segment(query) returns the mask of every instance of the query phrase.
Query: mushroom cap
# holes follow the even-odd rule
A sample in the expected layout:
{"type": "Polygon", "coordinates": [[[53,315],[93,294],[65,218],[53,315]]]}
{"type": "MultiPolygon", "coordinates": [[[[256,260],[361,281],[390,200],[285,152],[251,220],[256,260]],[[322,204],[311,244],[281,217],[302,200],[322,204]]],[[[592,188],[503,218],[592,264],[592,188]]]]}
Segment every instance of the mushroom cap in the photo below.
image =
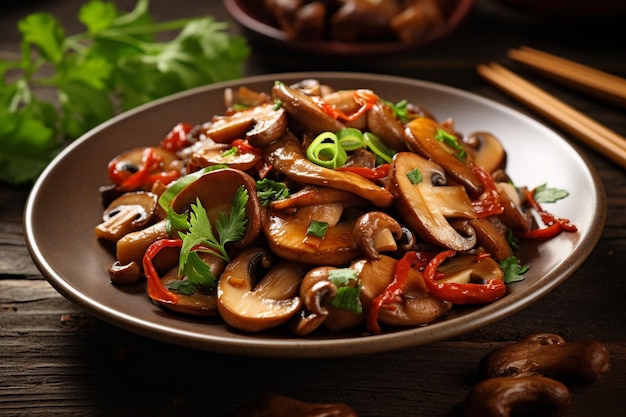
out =
{"type": "Polygon", "coordinates": [[[256,181],[249,174],[235,169],[227,168],[207,172],[178,193],[171,202],[171,206],[176,213],[185,213],[198,198],[206,211],[211,224],[215,225],[220,214],[230,212],[234,197],[240,187],[244,186],[248,193],[248,202],[245,209],[247,221],[245,234],[240,240],[231,243],[234,248],[244,248],[255,242],[261,232],[261,205],[256,194],[256,181]]]}
{"type": "Polygon", "coordinates": [[[298,312],[302,304],[301,299],[298,295],[300,282],[304,274],[304,269],[294,262],[280,261],[272,267],[271,253],[265,248],[253,248],[244,251],[229,263],[219,280],[217,289],[219,313],[226,323],[236,329],[247,332],[258,332],[285,323],[298,312]],[[256,282],[256,267],[261,264],[266,268],[271,267],[262,279],[256,282]]]}

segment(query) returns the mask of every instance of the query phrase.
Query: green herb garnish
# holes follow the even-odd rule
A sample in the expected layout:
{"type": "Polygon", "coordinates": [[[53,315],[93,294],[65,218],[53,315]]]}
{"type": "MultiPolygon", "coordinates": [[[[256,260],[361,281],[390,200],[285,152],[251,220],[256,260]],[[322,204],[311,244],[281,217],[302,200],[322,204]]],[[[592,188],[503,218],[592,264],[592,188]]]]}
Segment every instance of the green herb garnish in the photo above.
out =
{"type": "Polygon", "coordinates": [[[456,136],[455,136],[440,128],[438,128],[435,135],[435,139],[446,144],[456,150],[455,156],[463,161],[466,157],[466,152],[460,144],[456,136]]]}
{"type": "Polygon", "coordinates": [[[315,237],[322,238],[324,237],[327,231],[329,226],[328,223],[324,222],[320,222],[313,220],[309,225],[306,232],[306,235],[315,237]]]}
{"type": "Polygon", "coordinates": [[[149,0],[138,0],[134,9],[127,13],[120,12],[112,1],[90,0],[80,8],[78,18],[85,27],[85,32],[68,36],[60,22],[49,13],[39,12],[28,15],[17,24],[22,36],[22,57],[14,61],[0,60],[0,165],[0,181],[17,184],[32,182],[57,153],[71,141],[120,112],[179,91],[216,82],[242,77],[244,61],[250,53],[245,38],[228,34],[228,23],[215,21],[212,17],[198,17],[155,23],[149,13],[149,0]],[[171,41],[156,40],[156,34],[179,31],[171,41]],[[55,94],[52,99],[48,98],[51,90],[55,94]]]}
{"type": "Polygon", "coordinates": [[[503,270],[504,274],[504,282],[508,284],[509,283],[520,281],[524,279],[523,274],[529,270],[529,265],[521,265],[519,260],[515,256],[511,256],[499,262],[500,265],[503,270]]]}
{"type": "Polygon", "coordinates": [[[189,214],[189,222],[190,226],[187,232],[179,232],[179,235],[183,241],[180,254],[179,263],[179,275],[184,275],[189,256],[192,250],[199,245],[204,245],[211,249],[214,254],[227,262],[231,261],[225,247],[228,242],[232,242],[241,238],[244,234],[246,230],[247,219],[245,213],[246,206],[249,197],[246,189],[242,185],[237,191],[234,197],[230,213],[220,212],[218,216],[215,227],[216,233],[213,232],[213,227],[204,208],[199,199],[196,199],[196,203],[191,205],[191,211],[189,214]]]}
{"type": "Polygon", "coordinates": [[[408,180],[409,179],[413,185],[419,184],[423,181],[423,177],[421,171],[417,168],[416,168],[407,173],[408,180]]]}
{"type": "Polygon", "coordinates": [[[569,196],[569,192],[565,190],[556,188],[548,188],[546,182],[536,188],[533,195],[534,200],[538,203],[553,203],[561,199],[563,199],[569,196]]]}
{"type": "Polygon", "coordinates": [[[288,188],[284,183],[265,178],[256,182],[257,195],[262,206],[266,207],[273,201],[281,200],[286,198],[289,196],[290,192],[288,188]]]}
{"type": "Polygon", "coordinates": [[[349,268],[333,269],[329,272],[328,279],[337,289],[336,295],[330,299],[330,305],[337,308],[360,314],[362,313],[362,305],[360,299],[360,294],[362,286],[358,280],[358,276],[355,270],[349,268]],[[355,286],[350,285],[351,282],[357,282],[355,286]]]}

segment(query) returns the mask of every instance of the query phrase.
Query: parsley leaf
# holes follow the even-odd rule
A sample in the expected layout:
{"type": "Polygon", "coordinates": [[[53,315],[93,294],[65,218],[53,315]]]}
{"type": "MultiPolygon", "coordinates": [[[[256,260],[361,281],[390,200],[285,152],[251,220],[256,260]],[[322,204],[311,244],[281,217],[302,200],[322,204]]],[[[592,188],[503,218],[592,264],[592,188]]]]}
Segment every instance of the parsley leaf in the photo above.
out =
{"type": "Polygon", "coordinates": [[[329,224],[325,222],[320,222],[313,220],[309,225],[306,232],[306,235],[315,237],[322,238],[324,237],[329,227],[329,224]]]}
{"type": "Polygon", "coordinates": [[[421,171],[417,168],[414,169],[407,173],[407,176],[410,181],[413,185],[417,185],[423,181],[423,177],[421,171]]]}
{"type": "Polygon", "coordinates": [[[286,198],[289,196],[290,192],[288,188],[284,183],[264,178],[256,182],[257,195],[259,199],[262,206],[266,207],[273,201],[281,200],[286,198]]]}
{"type": "Polygon", "coordinates": [[[456,136],[455,136],[440,128],[438,128],[435,135],[435,139],[446,144],[458,152],[454,154],[457,158],[462,160],[466,158],[466,152],[460,144],[456,136]]]}
{"type": "Polygon", "coordinates": [[[519,260],[514,255],[499,262],[503,270],[504,274],[504,282],[508,284],[509,283],[520,281],[524,279],[523,274],[529,270],[529,266],[527,265],[522,266],[519,260]]]}
{"type": "Polygon", "coordinates": [[[352,312],[358,314],[362,314],[362,304],[359,298],[362,286],[358,280],[358,276],[355,270],[349,268],[333,269],[329,273],[328,280],[337,287],[337,292],[335,296],[330,299],[330,305],[334,307],[352,312]],[[350,286],[351,281],[357,281],[356,286],[350,286]]]}
{"type": "Polygon", "coordinates": [[[536,188],[533,195],[535,201],[539,203],[553,203],[558,200],[563,199],[569,196],[569,192],[565,190],[561,189],[553,188],[548,188],[546,182],[536,188]]]}
{"type": "Polygon", "coordinates": [[[236,191],[230,213],[220,212],[215,224],[216,234],[213,230],[213,227],[205,209],[199,199],[196,199],[196,203],[191,205],[191,211],[189,215],[189,222],[190,226],[187,232],[178,232],[183,242],[180,253],[179,262],[179,275],[184,275],[190,254],[195,247],[199,245],[204,245],[213,250],[215,255],[228,262],[231,261],[225,247],[228,242],[232,242],[241,238],[244,234],[246,230],[247,219],[245,215],[245,210],[249,196],[246,188],[242,186],[236,191]]]}
{"type": "Polygon", "coordinates": [[[32,13],[17,23],[22,37],[22,56],[16,61],[0,60],[0,144],[0,181],[15,184],[31,183],[63,147],[92,128],[106,121],[117,113],[182,90],[241,77],[244,63],[250,51],[245,38],[228,34],[227,24],[205,16],[155,23],[149,13],[150,0],[138,0],[133,10],[127,13],[120,12],[113,1],[92,0],[81,5],[77,19],[86,26],[86,32],[68,36],[63,26],[52,14],[41,12],[32,13]],[[155,35],[172,31],[180,31],[167,41],[157,40],[155,35]]]}

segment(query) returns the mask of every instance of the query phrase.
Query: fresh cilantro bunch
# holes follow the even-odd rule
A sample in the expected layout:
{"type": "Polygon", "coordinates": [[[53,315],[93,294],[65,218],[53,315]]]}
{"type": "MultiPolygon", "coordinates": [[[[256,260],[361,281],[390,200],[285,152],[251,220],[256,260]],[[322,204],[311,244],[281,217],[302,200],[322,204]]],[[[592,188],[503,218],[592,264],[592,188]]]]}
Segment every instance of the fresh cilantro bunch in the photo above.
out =
{"type": "Polygon", "coordinates": [[[83,33],[68,36],[59,21],[47,13],[36,13],[29,15],[18,23],[22,38],[22,57],[15,61],[0,60],[0,176],[0,181],[15,184],[31,182],[60,150],[71,141],[119,112],[182,90],[243,76],[243,63],[249,54],[249,47],[244,38],[228,34],[226,23],[216,21],[211,17],[198,17],[155,23],[149,13],[149,0],[139,0],[131,13],[121,13],[112,2],[91,0],[80,9],[78,18],[87,30],[83,33]],[[159,41],[155,35],[171,31],[179,31],[172,41],[159,41]]]}

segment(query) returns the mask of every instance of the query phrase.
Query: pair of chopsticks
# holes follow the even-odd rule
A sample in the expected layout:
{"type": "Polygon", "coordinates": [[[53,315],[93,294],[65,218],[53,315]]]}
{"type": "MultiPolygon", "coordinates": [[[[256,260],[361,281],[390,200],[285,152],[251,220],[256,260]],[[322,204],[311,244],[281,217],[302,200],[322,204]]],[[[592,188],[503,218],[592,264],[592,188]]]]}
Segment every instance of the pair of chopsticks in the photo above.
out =
{"type": "MultiPolygon", "coordinates": [[[[602,125],[499,64],[498,63],[480,64],[476,70],[486,80],[537,112],[565,131],[576,137],[588,146],[604,155],[626,169],[626,138],[602,125]]],[[[614,103],[626,105],[626,80],[622,78],[549,54],[531,48],[524,47],[509,51],[509,57],[556,80],[606,99],[614,103]]]]}

